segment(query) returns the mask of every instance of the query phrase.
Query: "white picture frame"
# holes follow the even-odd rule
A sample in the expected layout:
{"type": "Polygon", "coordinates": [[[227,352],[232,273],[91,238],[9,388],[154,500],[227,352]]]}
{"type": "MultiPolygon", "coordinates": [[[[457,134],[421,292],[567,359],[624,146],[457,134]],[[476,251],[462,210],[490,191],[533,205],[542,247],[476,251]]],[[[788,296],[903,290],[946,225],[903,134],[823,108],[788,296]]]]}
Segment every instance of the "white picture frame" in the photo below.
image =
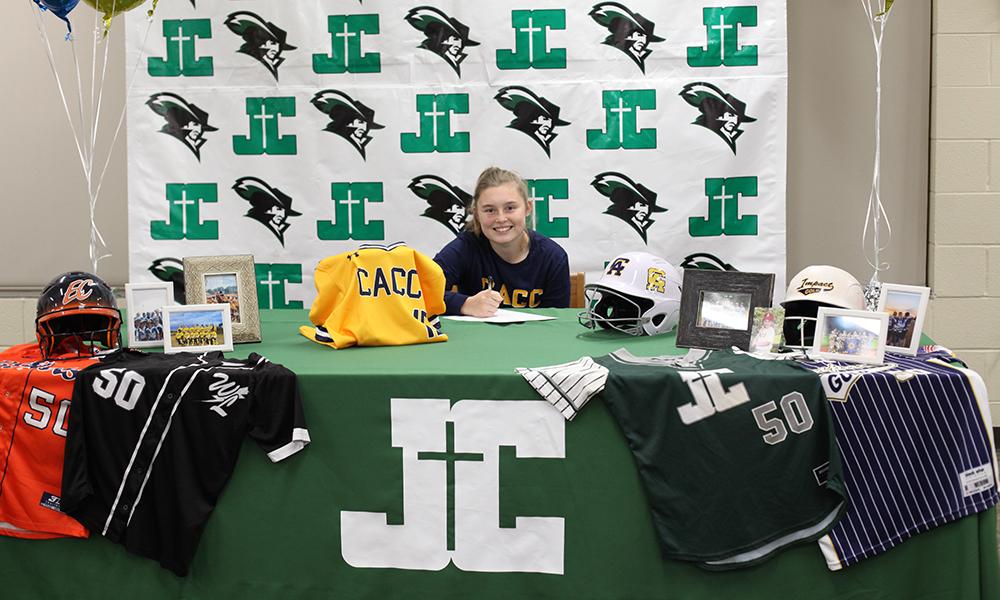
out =
{"type": "Polygon", "coordinates": [[[878,310],[889,315],[889,324],[887,334],[886,350],[910,356],[917,355],[929,300],[930,287],[883,283],[878,304],[878,310]],[[916,312],[915,316],[911,316],[911,311],[916,312]]]}
{"type": "Polygon", "coordinates": [[[174,304],[172,282],[156,282],[154,283],[125,283],[125,291],[128,321],[127,325],[128,341],[128,347],[135,348],[143,348],[160,347],[164,345],[163,337],[162,308],[174,304]]]}
{"type": "Polygon", "coordinates": [[[817,321],[813,344],[813,353],[823,359],[866,364],[883,364],[886,347],[886,339],[889,315],[885,313],[860,310],[853,310],[828,307],[820,307],[817,314],[817,321]]]}
{"type": "Polygon", "coordinates": [[[166,305],[163,310],[164,353],[220,351],[233,351],[232,321],[228,304],[166,305]]]}

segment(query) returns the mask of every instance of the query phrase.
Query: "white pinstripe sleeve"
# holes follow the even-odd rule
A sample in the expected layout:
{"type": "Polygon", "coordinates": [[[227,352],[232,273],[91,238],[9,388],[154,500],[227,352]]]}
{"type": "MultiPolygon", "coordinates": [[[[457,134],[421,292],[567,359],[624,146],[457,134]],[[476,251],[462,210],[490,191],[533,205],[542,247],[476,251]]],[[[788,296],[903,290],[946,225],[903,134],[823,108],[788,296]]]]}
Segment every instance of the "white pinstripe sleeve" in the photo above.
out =
{"type": "Polygon", "coordinates": [[[559,410],[566,420],[572,420],[587,402],[604,388],[608,374],[608,369],[596,363],[589,357],[584,357],[573,362],[537,368],[520,368],[516,369],[537,392],[559,410]]]}

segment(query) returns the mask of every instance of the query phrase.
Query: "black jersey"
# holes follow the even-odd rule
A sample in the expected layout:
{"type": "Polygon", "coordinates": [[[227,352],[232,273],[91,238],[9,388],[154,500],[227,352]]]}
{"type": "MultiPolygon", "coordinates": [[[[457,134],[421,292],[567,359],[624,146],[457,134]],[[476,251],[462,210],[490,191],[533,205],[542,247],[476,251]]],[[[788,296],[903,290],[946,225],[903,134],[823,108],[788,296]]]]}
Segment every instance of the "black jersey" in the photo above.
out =
{"type": "Polygon", "coordinates": [[[179,575],[186,575],[205,524],[234,468],[244,437],[249,434],[275,463],[302,449],[309,442],[295,376],[291,371],[254,353],[246,360],[227,360],[221,353],[193,354],[151,354],[121,349],[80,374],[72,399],[63,476],[62,510],[86,525],[89,529],[125,546],[130,552],[158,560],[161,565],[179,575]]]}
{"type": "Polygon", "coordinates": [[[551,367],[519,370],[532,386],[569,419],[594,395],[599,395],[623,431],[642,478],[663,552],[666,557],[694,562],[706,569],[732,569],[758,563],[792,544],[816,540],[832,526],[845,507],[841,469],[828,408],[818,377],[783,362],[760,360],[744,353],[716,350],[686,361],[677,357],[638,358],[621,349],[609,355],[551,367]]]}

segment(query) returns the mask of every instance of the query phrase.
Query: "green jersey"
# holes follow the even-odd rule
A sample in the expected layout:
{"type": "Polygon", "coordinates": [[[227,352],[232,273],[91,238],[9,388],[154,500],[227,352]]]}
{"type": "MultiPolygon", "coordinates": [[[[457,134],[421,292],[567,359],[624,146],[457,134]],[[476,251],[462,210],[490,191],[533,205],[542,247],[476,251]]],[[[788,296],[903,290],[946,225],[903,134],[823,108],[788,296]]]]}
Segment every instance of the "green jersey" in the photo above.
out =
{"type": "Polygon", "coordinates": [[[822,385],[816,376],[784,361],[764,360],[731,351],[707,352],[693,358],[670,357],[638,358],[623,349],[605,356],[547,368],[521,370],[526,379],[570,419],[590,398],[598,393],[621,428],[637,463],[664,555],[670,558],[694,562],[708,569],[728,569],[759,563],[789,545],[818,539],[832,526],[845,507],[840,461],[822,385]]]}

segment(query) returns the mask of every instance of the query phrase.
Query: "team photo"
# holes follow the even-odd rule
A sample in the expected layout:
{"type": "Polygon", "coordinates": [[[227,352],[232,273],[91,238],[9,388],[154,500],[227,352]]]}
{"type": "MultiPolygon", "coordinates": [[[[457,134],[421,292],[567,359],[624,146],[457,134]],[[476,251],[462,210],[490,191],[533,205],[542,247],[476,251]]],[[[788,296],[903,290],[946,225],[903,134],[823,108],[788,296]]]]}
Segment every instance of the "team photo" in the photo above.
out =
{"type": "Polygon", "coordinates": [[[233,324],[240,324],[240,304],[238,280],[236,273],[223,273],[221,274],[207,274],[204,278],[205,284],[206,302],[210,304],[223,304],[228,303],[233,324]]]}
{"type": "Polygon", "coordinates": [[[878,320],[857,317],[843,316],[828,316],[825,325],[825,330],[820,342],[820,352],[848,355],[865,358],[877,356],[879,336],[879,324],[878,320]]]}
{"type": "Polygon", "coordinates": [[[170,318],[170,340],[172,345],[176,347],[195,347],[220,345],[225,342],[222,314],[218,311],[173,311],[170,318]]]}
{"type": "Polygon", "coordinates": [[[725,292],[703,292],[701,298],[698,309],[698,316],[696,322],[697,327],[719,328],[741,330],[747,328],[751,305],[751,294],[747,293],[725,292]]]}
{"type": "Polygon", "coordinates": [[[173,304],[172,290],[170,284],[163,282],[157,283],[126,283],[126,297],[129,308],[127,325],[130,344],[137,348],[158,347],[162,346],[164,338],[163,327],[163,307],[173,304]]]}

